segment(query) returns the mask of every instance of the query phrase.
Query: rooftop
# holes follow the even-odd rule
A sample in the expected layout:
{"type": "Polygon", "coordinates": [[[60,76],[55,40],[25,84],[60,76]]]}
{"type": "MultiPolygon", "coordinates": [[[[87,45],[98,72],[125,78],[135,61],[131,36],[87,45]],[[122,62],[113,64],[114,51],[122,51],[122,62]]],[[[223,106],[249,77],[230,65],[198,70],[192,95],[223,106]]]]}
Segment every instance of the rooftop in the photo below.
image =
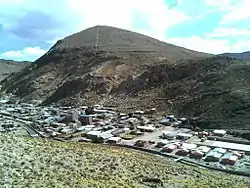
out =
{"type": "Polygon", "coordinates": [[[226,142],[218,141],[214,141],[208,140],[204,142],[203,143],[203,144],[208,146],[222,148],[228,149],[241,151],[250,152],[250,145],[241,144],[226,142]]]}

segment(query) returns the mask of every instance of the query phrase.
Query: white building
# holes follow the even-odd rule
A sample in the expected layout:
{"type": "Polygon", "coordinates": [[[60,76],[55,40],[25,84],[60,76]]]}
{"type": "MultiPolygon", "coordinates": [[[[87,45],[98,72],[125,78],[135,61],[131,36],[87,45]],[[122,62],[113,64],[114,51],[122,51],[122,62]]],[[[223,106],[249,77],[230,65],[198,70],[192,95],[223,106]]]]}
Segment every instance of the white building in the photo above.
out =
{"type": "Polygon", "coordinates": [[[177,139],[183,140],[187,140],[191,138],[193,135],[192,134],[184,133],[180,133],[182,132],[179,133],[176,135],[177,139]]]}
{"type": "Polygon", "coordinates": [[[71,129],[69,128],[65,128],[60,131],[60,132],[64,134],[69,134],[75,132],[71,129]]]}
{"type": "Polygon", "coordinates": [[[211,152],[211,148],[210,148],[206,146],[201,146],[197,148],[198,150],[205,154],[209,152],[210,150],[211,152]]]}
{"type": "Polygon", "coordinates": [[[119,137],[112,137],[108,138],[108,141],[106,142],[111,143],[117,144],[121,142],[121,138],[119,137]]]}
{"type": "Polygon", "coordinates": [[[226,133],[226,131],[224,130],[214,130],[213,133],[215,136],[224,136],[226,133]]]}
{"type": "Polygon", "coordinates": [[[168,139],[172,140],[176,138],[177,133],[176,132],[164,131],[162,133],[162,138],[167,139],[168,139]]]}
{"type": "Polygon", "coordinates": [[[205,161],[207,161],[218,162],[222,156],[223,154],[217,152],[211,151],[212,152],[208,153],[205,159],[205,161]]]}

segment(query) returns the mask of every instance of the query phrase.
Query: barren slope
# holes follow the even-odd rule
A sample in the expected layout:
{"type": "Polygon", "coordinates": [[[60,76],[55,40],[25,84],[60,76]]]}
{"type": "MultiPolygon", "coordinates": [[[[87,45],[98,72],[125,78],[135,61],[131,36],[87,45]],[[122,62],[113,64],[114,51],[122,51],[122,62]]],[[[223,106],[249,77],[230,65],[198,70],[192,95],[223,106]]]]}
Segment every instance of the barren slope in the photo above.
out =
{"type": "Polygon", "coordinates": [[[21,70],[29,64],[29,62],[19,62],[7,60],[0,59],[0,81],[7,77],[9,75],[13,73],[17,72],[21,70]]]}
{"type": "Polygon", "coordinates": [[[47,103],[62,101],[68,101],[78,103],[78,98],[85,99],[89,102],[100,100],[106,97],[113,88],[118,86],[123,81],[139,75],[150,66],[154,65],[163,60],[168,64],[172,64],[175,60],[194,58],[209,57],[210,55],[189,50],[159,41],[150,37],[129,31],[111,27],[104,26],[100,26],[88,29],[65,38],[59,41],[52,47],[50,51],[39,59],[29,67],[17,74],[4,80],[2,90],[13,93],[24,99],[43,99],[47,103]],[[95,54],[95,48],[97,28],[99,37],[97,54],[95,54]]]}

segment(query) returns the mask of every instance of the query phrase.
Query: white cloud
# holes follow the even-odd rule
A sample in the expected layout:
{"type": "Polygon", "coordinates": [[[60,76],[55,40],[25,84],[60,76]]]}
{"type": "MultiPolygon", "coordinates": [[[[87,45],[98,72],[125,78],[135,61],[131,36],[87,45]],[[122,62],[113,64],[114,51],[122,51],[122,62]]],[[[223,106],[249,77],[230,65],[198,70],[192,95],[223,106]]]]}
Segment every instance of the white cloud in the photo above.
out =
{"type": "Polygon", "coordinates": [[[47,52],[46,50],[42,49],[39,47],[27,47],[21,50],[17,50],[7,51],[1,54],[0,55],[1,58],[5,59],[22,60],[33,60],[38,58],[47,52]]]}
{"type": "Polygon", "coordinates": [[[205,0],[207,6],[213,7],[220,11],[223,11],[223,17],[221,23],[222,24],[227,24],[239,21],[244,20],[250,17],[250,13],[249,9],[250,5],[250,1],[248,0],[205,0]]]}
{"type": "MultiPolygon", "coordinates": [[[[119,1],[115,0],[93,0],[89,1],[85,0],[56,0],[52,1],[46,0],[42,2],[37,0],[13,0],[15,1],[0,0],[0,10],[1,14],[0,21],[3,23],[5,31],[9,32],[13,36],[23,39],[25,37],[33,43],[34,41],[39,40],[48,44],[49,45],[54,43],[59,39],[63,38],[68,35],[96,25],[107,25],[131,30],[142,33],[161,40],[165,40],[165,33],[168,28],[174,25],[182,23],[191,18],[175,7],[175,8],[168,7],[164,0],[151,1],[139,0],[123,0],[119,1]],[[146,28],[140,28],[136,23],[136,15],[139,15],[145,22],[146,28]],[[35,23],[34,20],[39,20],[39,24],[35,23]]],[[[5,52],[0,55],[8,58],[22,58],[31,56],[36,58],[45,51],[35,46],[36,54],[29,48],[25,48],[22,50],[5,52]]],[[[182,2],[182,0],[178,0],[179,6],[182,2]]]]}
{"type": "Polygon", "coordinates": [[[207,37],[233,37],[246,36],[250,36],[250,30],[245,29],[229,28],[216,28],[212,33],[208,34],[207,33],[207,37]]]}
{"type": "MultiPolygon", "coordinates": [[[[164,34],[167,29],[172,26],[183,22],[191,18],[176,8],[172,8],[168,7],[164,0],[151,1],[139,0],[119,0],[121,1],[113,0],[93,0],[89,1],[85,0],[56,0],[52,1],[46,0],[42,1],[34,0],[14,0],[18,4],[15,4],[11,1],[1,0],[0,1],[0,12],[4,14],[6,18],[10,16],[15,19],[18,17],[23,16],[28,12],[41,12],[49,16],[61,24],[49,24],[55,22],[48,22],[52,20],[47,20],[47,23],[41,23],[41,30],[44,30],[43,34],[40,38],[42,39],[46,36],[51,36],[50,38],[46,37],[45,41],[53,42],[55,38],[62,38],[68,35],[95,25],[106,25],[118,27],[135,31],[142,30],[135,25],[135,15],[138,14],[144,19],[149,28],[145,32],[150,31],[150,36],[160,39],[165,39],[164,34]],[[1,1],[5,2],[1,5],[1,1]],[[44,1],[50,1],[47,3],[44,1]]],[[[4,28],[13,28],[15,24],[20,23],[16,20],[6,19],[1,22],[4,23],[4,28]]],[[[30,28],[24,28],[23,30],[27,32],[31,30],[30,28]]],[[[182,4],[182,0],[178,0],[178,5],[182,4]]],[[[0,17],[0,21],[4,18],[0,17]]],[[[25,21],[26,24],[29,20],[25,21]]]]}
{"type": "Polygon", "coordinates": [[[196,36],[191,36],[193,37],[181,38],[172,38],[167,40],[167,42],[190,49],[197,51],[214,54],[219,54],[229,52],[233,53],[235,52],[237,53],[246,51],[250,49],[250,40],[239,40],[235,42],[230,42],[229,40],[225,39],[219,39],[203,38],[196,36]]]}
{"type": "Polygon", "coordinates": [[[182,46],[186,48],[191,49],[197,51],[209,53],[214,54],[218,54],[226,52],[230,50],[229,43],[227,40],[215,39],[207,39],[201,38],[197,36],[191,36],[193,37],[183,38],[176,38],[168,39],[167,42],[177,45],[182,46]]]}
{"type": "Polygon", "coordinates": [[[221,24],[226,24],[235,22],[243,20],[250,18],[250,13],[249,9],[250,5],[250,1],[248,0],[239,0],[232,6],[231,6],[230,10],[224,15],[222,19],[221,24]]]}
{"type": "Polygon", "coordinates": [[[246,51],[246,48],[249,52],[250,50],[250,40],[245,40],[247,41],[239,41],[234,44],[231,51],[234,52],[238,53],[236,52],[242,52],[246,51]]]}
{"type": "MultiPolygon", "coordinates": [[[[3,13],[8,16],[11,9],[11,14],[11,18],[17,18],[13,15],[23,15],[27,12],[34,11],[39,11],[60,22],[58,25],[54,24],[58,22],[48,22],[45,18],[45,23],[41,25],[40,31],[43,31],[37,36],[33,40],[39,39],[49,44],[53,44],[59,39],[71,34],[95,25],[108,25],[136,31],[150,36],[155,38],[198,51],[217,54],[234,50],[243,50],[249,48],[248,44],[239,41],[233,46],[230,42],[230,37],[235,36],[249,36],[249,30],[222,27],[218,28],[212,33],[205,35],[204,39],[194,35],[188,38],[175,38],[166,40],[165,33],[168,29],[174,25],[183,23],[190,19],[194,20],[202,19],[204,15],[193,17],[187,15],[176,7],[170,9],[164,2],[164,0],[151,1],[139,0],[134,1],[130,0],[105,0],[93,0],[89,1],[85,0],[55,0],[48,3],[36,0],[20,0],[8,1],[0,0],[0,13],[4,9],[3,13]],[[139,28],[135,23],[136,14],[140,16],[147,27],[139,28]],[[224,39],[214,38],[212,37],[226,37],[224,39]],[[50,37],[45,38],[46,33],[50,37]],[[16,1],[16,5],[12,2],[16,1]]],[[[249,0],[204,0],[210,8],[218,10],[222,10],[224,15],[223,20],[224,23],[243,19],[250,15],[250,11],[246,11],[249,0]],[[241,13],[240,15],[232,16],[236,13],[241,13]],[[236,2],[237,6],[233,6],[236,2]]],[[[47,52],[39,47],[29,47],[18,51],[4,52],[1,56],[16,58],[34,57],[34,59],[47,52]]],[[[8,20],[5,24],[5,28],[18,21],[12,21],[8,20]]],[[[178,0],[179,6],[183,0],[178,0]]],[[[24,27],[21,31],[27,31],[24,27]]]]}
{"type": "MultiPolygon", "coordinates": [[[[78,16],[76,17],[82,18],[82,24],[78,30],[93,26],[94,25],[108,25],[122,28],[127,29],[132,29],[139,32],[140,28],[134,28],[134,14],[136,13],[145,19],[145,21],[149,27],[148,30],[151,30],[150,36],[155,37],[159,39],[165,39],[164,34],[167,29],[172,26],[183,22],[191,18],[176,9],[172,9],[170,10],[164,2],[164,0],[153,1],[137,0],[138,1],[129,0],[125,1],[109,0],[104,1],[100,0],[93,0],[88,2],[80,0],[68,0],[68,4],[70,9],[78,16]]],[[[177,2],[181,4],[181,1],[177,2]]],[[[143,31],[146,32],[148,33],[148,31],[143,31]]]]}
{"type": "Polygon", "coordinates": [[[205,0],[206,5],[216,7],[221,8],[231,5],[231,3],[235,1],[236,0],[205,0]]]}

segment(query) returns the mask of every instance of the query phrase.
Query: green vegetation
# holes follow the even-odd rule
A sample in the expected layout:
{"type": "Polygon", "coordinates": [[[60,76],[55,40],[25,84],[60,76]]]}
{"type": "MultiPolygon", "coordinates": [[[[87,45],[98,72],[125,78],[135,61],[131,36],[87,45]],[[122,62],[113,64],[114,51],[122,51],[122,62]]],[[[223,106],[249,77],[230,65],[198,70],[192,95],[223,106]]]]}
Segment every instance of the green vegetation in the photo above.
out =
{"type": "Polygon", "coordinates": [[[69,187],[73,188],[86,187],[132,187],[136,188],[145,187],[159,187],[161,183],[165,187],[174,187],[203,188],[207,187],[222,188],[233,187],[238,188],[250,185],[250,180],[246,178],[234,176],[204,169],[184,165],[177,163],[170,159],[131,150],[111,146],[88,144],[90,143],[80,143],[49,141],[24,137],[18,137],[2,134],[0,137],[1,146],[0,144],[0,187],[4,187],[7,185],[15,187],[23,187],[27,188],[32,187],[61,187],[65,188],[69,187]]]}

